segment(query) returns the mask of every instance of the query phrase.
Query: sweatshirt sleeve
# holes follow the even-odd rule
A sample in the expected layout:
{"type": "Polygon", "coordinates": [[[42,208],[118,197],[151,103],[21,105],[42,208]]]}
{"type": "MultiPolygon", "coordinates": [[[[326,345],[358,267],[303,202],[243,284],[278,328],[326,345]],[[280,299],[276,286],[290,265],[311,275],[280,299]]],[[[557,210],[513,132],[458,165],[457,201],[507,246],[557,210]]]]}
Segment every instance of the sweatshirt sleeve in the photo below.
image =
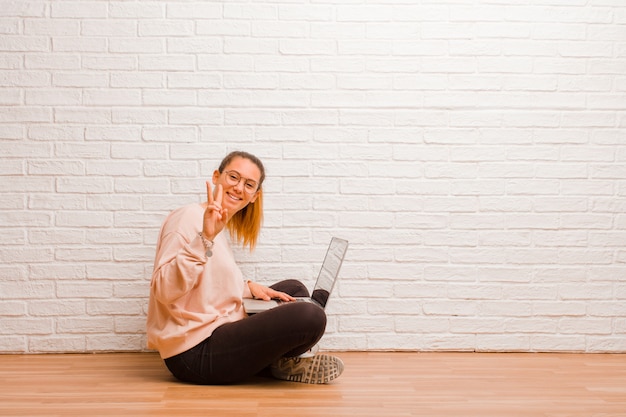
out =
{"type": "Polygon", "coordinates": [[[151,282],[154,295],[158,301],[164,304],[169,304],[186,294],[194,288],[203,272],[208,260],[205,254],[204,246],[199,236],[197,236],[189,242],[178,232],[171,232],[161,237],[155,260],[155,266],[151,282]]]}
{"type": "Polygon", "coordinates": [[[249,282],[248,280],[244,280],[244,290],[242,296],[242,298],[253,298],[253,296],[250,290],[248,283],[249,282]]]}

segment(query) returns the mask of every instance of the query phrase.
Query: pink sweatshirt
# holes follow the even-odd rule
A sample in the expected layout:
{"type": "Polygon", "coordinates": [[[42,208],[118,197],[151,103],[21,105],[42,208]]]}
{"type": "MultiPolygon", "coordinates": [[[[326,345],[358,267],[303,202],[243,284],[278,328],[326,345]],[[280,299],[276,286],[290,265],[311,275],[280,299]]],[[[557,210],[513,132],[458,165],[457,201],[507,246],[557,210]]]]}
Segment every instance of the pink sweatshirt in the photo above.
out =
{"type": "Polygon", "coordinates": [[[236,263],[226,235],[228,232],[222,231],[215,239],[211,257],[206,258],[204,245],[198,234],[202,228],[204,208],[201,204],[191,204],[175,210],[168,215],[161,228],[151,283],[149,306],[147,320],[148,348],[157,349],[163,359],[177,355],[195,346],[211,335],[218,326],[243,319],[245,315],[242,305],[242,297],[250,298],[251,294],[236,263]]]}

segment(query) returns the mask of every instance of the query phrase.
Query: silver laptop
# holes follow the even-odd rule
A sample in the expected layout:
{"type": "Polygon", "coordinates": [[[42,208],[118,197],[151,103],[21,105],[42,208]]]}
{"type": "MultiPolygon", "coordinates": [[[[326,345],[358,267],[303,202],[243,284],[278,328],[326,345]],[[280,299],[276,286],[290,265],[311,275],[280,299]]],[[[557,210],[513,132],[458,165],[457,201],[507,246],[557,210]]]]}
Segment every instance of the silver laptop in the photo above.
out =
{"type": "MultiPolygon", "coordinates": [[[[329,297],[334,287],[348,247],[348,241],[333,236],[329,245],[316,282],[311,297],[297,297],[295,301],[302,302],[312,302],[325,309],[329,297]]],[[[275,300],[266,301],[257,299],[246,299],[243,299],[244,310],[249,314],[255,314],[275,307],[286,302],[275,300]]]]}

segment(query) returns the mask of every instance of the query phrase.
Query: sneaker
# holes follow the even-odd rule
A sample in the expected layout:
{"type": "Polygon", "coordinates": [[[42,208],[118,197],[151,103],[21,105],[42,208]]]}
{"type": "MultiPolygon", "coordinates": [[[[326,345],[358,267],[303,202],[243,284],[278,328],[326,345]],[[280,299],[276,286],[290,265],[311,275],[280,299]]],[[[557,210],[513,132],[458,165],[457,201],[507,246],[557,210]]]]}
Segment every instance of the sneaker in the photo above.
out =
{"type": "Polygon", "coordinates": [[[271,370],[272,374],[275,378],[289,381],[313,384],[325,384],[335,379],[340,376],[344,369],[344,363],[337,357],[324,354],[320,354],[312,357],[304,358],[300,357],[290,358],[281,358],[271,366],[271,370]]]}

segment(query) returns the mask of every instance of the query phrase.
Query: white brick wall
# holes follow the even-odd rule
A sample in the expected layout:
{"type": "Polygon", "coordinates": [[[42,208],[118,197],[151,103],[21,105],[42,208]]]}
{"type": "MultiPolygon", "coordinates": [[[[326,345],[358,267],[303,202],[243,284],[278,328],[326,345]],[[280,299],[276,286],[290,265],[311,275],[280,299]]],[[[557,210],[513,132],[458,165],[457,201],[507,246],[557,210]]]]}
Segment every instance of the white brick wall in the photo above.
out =
{"type": "Polygon", "coordinates": [[[322,343],[325,349],[368,349],[626,352],[626,2],[611,0],[573,1],[366,1],[311,2],[298,0],[263,2],[204,1],[0,0],[0,353],[29,352],[135,351],[145,349],[144,322],[155,241],[161,221],[171,208],[203,199],[203,183],[227,151],[240,148],[257,154],[267,163],[266,224],[257,252],[236,251],[247,277],[267,283],[298,276],[311,286],[329,237],[336,234],[352,241],[339,285],[330,302],[328,331],[322,343]]]}

